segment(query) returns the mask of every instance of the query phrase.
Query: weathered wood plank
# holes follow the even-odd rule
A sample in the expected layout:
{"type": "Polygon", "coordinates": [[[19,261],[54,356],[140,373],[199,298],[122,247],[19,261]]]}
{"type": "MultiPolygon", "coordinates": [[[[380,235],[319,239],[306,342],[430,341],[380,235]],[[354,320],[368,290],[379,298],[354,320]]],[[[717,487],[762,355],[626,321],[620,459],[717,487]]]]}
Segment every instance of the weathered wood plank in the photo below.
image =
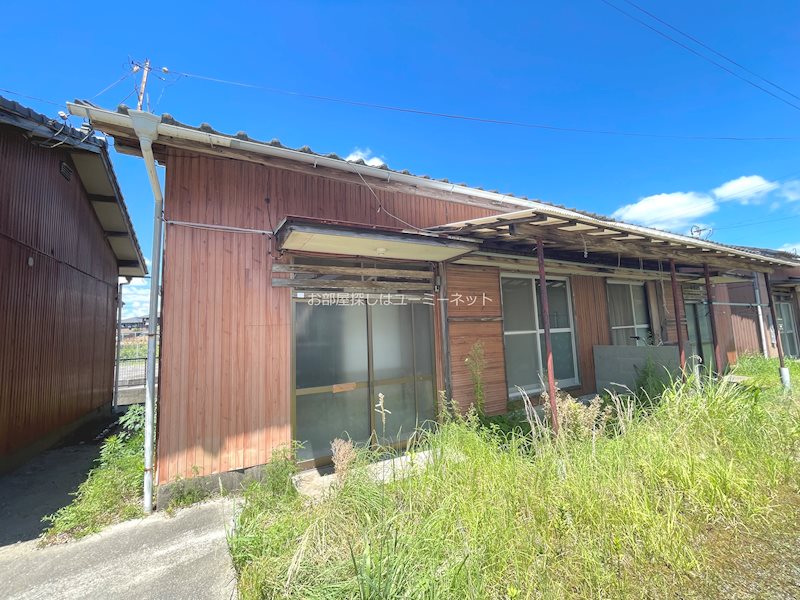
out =
{"type": "Polygon", "coordinates": [[[272,272],[303,273],[330,275],[354,275],[366,277],[382,277],[404,279],[427,280],[429,281],[433,279],[433,273],[429,271],[400,269],[377,268],[346,267],[323,265],[297,264],[292,263],[282,264],[275,263],[272,268],[272,272]]]}

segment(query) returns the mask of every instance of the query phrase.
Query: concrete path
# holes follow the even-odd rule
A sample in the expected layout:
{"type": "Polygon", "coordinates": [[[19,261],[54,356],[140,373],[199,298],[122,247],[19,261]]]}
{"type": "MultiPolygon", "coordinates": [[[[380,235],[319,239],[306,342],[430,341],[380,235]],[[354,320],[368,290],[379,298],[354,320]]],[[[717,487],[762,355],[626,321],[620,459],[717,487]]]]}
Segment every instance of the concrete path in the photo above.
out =
{"type": "Polygon", "coordinates": [[[82,444],[47,450],[12,472],[0,476],[0,549],[11,544],[35,540],[48,525],[42,522],[42,518],[71,503],[73,499],[72,494],[85,479],[99,454],[99,444],[90,442],[82,444]]]}
{"type": "Polygon", "coordinates": [[[0,596],[12,600],[108,599],[228,599],[236,597],[235,575],[227,548],[226,533],[232,526],[235,509],[234,499],[214,500],[181,510],[172,518],[160,512],[147,518],[126,522],[110,527],[98,534],[67,544],[40,548],[32,541],[0,548],[0,596]]]}

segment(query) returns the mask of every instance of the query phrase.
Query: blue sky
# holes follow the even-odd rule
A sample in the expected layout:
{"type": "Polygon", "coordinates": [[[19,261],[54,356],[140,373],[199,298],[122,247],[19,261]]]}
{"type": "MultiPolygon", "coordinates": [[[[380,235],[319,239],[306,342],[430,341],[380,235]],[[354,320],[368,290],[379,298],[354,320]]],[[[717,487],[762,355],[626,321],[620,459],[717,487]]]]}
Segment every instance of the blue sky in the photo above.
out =
{"type": "MultiPolygon", "coordinates": [[[[98,97],[94,96],[129,71],[129,57],[184,72],[309,93],[444,112],[578,128],[704,136],[800,136],[800,112],[720,70],[615,11],[600,0],[492,5],[480,3],[406,2],[389,4],[344,2],[163,3],[141,12],[120,3],[39,3],[35,11],[21,2],[9,4],[0,23],[0,87],[58,103],[78,97],[112,108],[124,100],[133,105],[133,75],[98,97]]],[[[734,142],[660,139],[557,132],[439,119],[329,103],[168,75],[165,81],[153,77],[148,86],[151,108],[192,124],[208,122],[221,131],[246,131],[250,136],[347,156],[357,150],[397,168],[522,195],[685,232],[694,224],[712,229],[711,240],[776,248],[800,246],[800,141],[734,142]]],[[[759,3],[725,0],[660,2],[640,0],[641,6],[763,76],[800,95],[800,2],[781,0],[759,3]]],[[[112,155],[143,249],[150,255],[152,200],[141,160],[112,155]]],[[[52,116],[58,106],[5,94],[52,116]]],[[[611,1],[635,13],[623,0],[611,1]]],[[[129,303],[130,313],[145,305],[129,303]]]]}

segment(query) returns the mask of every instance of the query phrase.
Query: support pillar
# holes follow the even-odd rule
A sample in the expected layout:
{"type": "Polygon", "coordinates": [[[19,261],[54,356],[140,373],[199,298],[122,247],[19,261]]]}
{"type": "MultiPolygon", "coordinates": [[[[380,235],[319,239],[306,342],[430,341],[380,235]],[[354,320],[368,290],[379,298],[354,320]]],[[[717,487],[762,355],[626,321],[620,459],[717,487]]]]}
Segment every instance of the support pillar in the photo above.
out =
{"type": "Polygon", "coordinates": [[[546,277],[544,261],[543,244],[542,239],[537,239],[537,254],[539,274],[540,290],[540,301],[542,312],[545,343],[545,360],[549,401],[551,411],[554,433],[558,436],[559,428],[559,421],[558,410],[556,400],[556,394],[552,348],[549,312],[549,301],[547,293],[546,277]]]}
{"type": "Polygon", "coordinates": [[[785,364],[785,360],[776,313],[774,300],[770,282],[770,278],[768,273],[764,273],[765,282],[769,306],[771,317],[775,331],[776,345],[779,361],[779,371],[781,380],[783,387],[787,390],[791,389],[790,375],[788,369],[785,364]]]}
{"type": "Polygon", "coordinates": [[[704,271],[707,300],[707,304],[709,311],[712,339],[714,349],[715,369],[716,373],[722,373],[723,367],[717,329],[714,305],[713,290],[711,282],[710,272],[708,264],[704,264],[704,271]]]}
{"type": "Polygon", "coordinates": [[[683,304],[676,276],[675,261],[671,258],[669,262],[670,266],[671,286],[672,291],[675,317],[676,327],[676,332],[679,354],[679,363],[684,376],[685,376],[686,359],[685,342],[682,328],[683,314],[683,304]]]}

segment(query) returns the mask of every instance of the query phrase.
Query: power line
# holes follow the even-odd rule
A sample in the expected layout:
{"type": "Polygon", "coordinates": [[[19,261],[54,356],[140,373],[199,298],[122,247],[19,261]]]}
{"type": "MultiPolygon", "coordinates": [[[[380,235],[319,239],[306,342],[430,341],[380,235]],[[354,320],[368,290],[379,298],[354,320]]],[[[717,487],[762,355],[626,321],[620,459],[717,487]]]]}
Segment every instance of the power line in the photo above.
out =
{"type": "Polygon", "coordinates": [[[662,24],[685,37],[742,70],[794,98],[800,100],[799,96],[778,84],[762,76],[701,41],[697,38],[685,32],[674,26],[630,0],[623,0],[628,4],[662,24]]]}
{"type": "Polygon", "coordinates": [[[599,0],[603,3],[645,27],[686,50],[726,72],[784,103],[793,108],[800,111],[800,106],[774,93],[770,90],[754,82],[731,69],[678,40],[664,32],[607,0],[599,0]]]}
{"type": "Polygon", "coordinates": [[[10,90],[2,88],[0,88],[0,92],[17,96],[23,98],[53,105],[58,106],[63,108],[66,104],[62,101],[61,103],[33,96],[28,95],[10,90]]]}
{"type": "Polygon", "coordinates": [[[93,100],[97,98],[115,87],[127,78],[133,74],[132,70],[129,71],[116,80],[104,88],[96,94],[91,98],[93,100]]]}
{"type": "Polygon", "coordinates": [[[263,91],[270,93],[359,107],[439,118],[505,126],[509,126],[559,132],[627,137],[704,141],[800,141],[800,138],[791,136],[717,136],[665,134],[616,130],[565,127],[553,125],[450,113],[375,103],[324,95],[306,93],[243,82],[171,70],[161,66],[160,71],[186,78],[263,91]]]}

